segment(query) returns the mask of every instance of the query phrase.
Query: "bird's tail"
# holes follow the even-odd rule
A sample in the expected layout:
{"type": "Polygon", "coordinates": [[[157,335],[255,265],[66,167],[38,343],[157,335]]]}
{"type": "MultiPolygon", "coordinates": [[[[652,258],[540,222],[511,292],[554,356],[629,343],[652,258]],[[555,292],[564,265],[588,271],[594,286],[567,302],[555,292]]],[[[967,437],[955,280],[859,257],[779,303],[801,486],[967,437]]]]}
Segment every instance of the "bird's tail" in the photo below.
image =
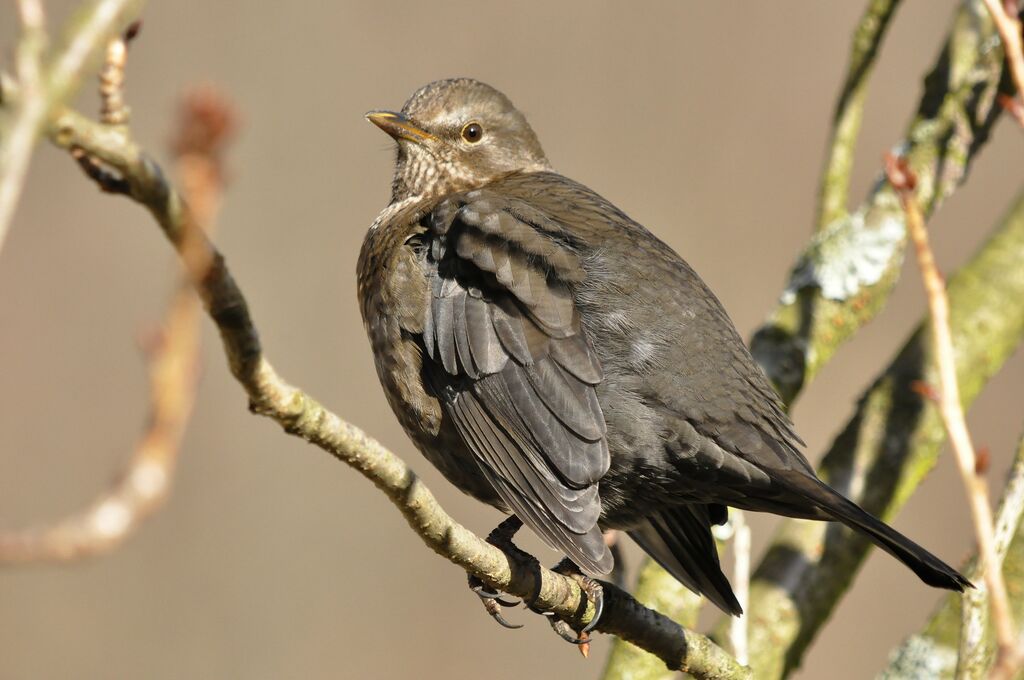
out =
{"type": "Polygon", "coordinates": [[[886,551],[911,569],[925,583],[931,586],[962,592],[967,587],[973,587],[969,580],[953,568],[925,549],[877,518],[818,479],[794,471],[781,480],[792,491],[812,501],[829,517],[865,534],[879,547],[886,551]]]}
{"type": "Polygon", "coordinates": [[[726,613],[736,616],[742,615],[742,609],[733,592],[728,580],[721,570],[717,548],[711,532],[711,524],[719,524],[727,520],[727,511],[724,507],[692,504],[668,508],[657,514],[649,517],[628,532],[637,544],[674,577],[693,591],[706,597],[726,613]]]}

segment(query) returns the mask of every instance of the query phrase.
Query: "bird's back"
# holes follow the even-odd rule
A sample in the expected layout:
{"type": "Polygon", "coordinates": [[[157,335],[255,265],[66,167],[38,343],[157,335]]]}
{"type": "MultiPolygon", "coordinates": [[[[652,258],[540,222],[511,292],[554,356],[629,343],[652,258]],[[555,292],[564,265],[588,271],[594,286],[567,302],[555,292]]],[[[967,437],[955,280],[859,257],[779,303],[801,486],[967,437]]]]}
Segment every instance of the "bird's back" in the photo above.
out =
{"type": "Polygon", "coordinates": [[[686,423],[727,451],[767,467],[811,469],[797,447],[802,445],[772,386],[752,358],[718,299],[688,264],[666,244],[594,191],[555,172],[512,175],[487,188],[527,202],[545,213],[577,239],[571,246],[579,250],[587,276],[575,290],[575,300],[607,376],[601,398],[611,430],[619,432],[622,446],[611,446],[627,457],[632,449],[655,446],[686,423]]]}

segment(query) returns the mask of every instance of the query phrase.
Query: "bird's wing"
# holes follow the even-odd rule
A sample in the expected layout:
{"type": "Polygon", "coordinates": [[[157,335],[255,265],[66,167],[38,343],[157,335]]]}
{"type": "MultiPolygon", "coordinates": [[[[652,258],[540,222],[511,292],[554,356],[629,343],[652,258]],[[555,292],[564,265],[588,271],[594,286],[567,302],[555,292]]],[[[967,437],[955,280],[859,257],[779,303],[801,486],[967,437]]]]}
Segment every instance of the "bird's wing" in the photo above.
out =
{"type": "Polygon", "coordinates": [[[584,276],[581,265],[562,228],[525,203],[482,190],[446,198],[428,217],[422,261],[431,285],[422,336],[426,377],[486,477],[512,511],[543,538],[587,571],[606,574],[613,564],[597,524],[601,508],[597,484],[610,466],[605,420],[594,388],[604,377],[573,300],[570,287],[584,276]]]}

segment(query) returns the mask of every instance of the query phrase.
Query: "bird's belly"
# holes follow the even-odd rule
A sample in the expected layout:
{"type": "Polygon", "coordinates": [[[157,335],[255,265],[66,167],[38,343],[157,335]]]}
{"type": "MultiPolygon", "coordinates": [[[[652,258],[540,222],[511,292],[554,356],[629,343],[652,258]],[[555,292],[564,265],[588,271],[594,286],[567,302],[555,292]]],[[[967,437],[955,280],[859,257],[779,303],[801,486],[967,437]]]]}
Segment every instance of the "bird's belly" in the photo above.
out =
{"type": "Polygon", "coordinates": [[[612,449],[612,466],[600,482],[600,490],[602,509],[600,524],[605,529],[629,530],[644,519],[674,505],[685,503],[688,499],[665,469],[650,462],[659,457],[655,452],[644,452],[633,449],[616,451],[612,449]]]}

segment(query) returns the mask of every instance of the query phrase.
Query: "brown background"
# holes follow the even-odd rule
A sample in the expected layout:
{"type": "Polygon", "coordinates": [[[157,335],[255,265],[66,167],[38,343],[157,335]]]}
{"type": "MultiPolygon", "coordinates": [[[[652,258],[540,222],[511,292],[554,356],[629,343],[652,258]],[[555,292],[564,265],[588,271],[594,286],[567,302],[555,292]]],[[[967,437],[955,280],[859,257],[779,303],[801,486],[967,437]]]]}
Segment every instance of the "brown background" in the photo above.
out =
{"type": "MultiPolygon", "coordinates": [[[[143,34],[131,53],[128,90],[138,139],[161,154],[181,88],[208,80],[227,90],[244,113],[244,131],[231,155],[233,178],[218,239],[250,301],[270,357],[283,374],[411,460],[455,517],[482,533],[497,522],[497,515],[461,496],[435,474],[401,435],[377,385],[354,299],[354,264],[363,233],[389,196],[391,142],[361,119],[366,109],[399,106],[416,87],[435,78],[470,74],[500,87],[527,113],[556,168],[600,191],[669,242],[704,275],[747,337],[773,303],[795,254],[808,238],[830,116],[862,2],[710,3],[583,1],[568,3],[267,3],[180,1],[149,3],[143,34]]],[[[596,677],[611,641],[601,638],[589,662],[554,637],[538,617],[516,610],[526,629],[506,632],[487,619],[460,572],[425,549],[382,495],[346,467],[248,414],[207,323],[204,376],[172,499],[123,549],[83,564],[7,569],[0,572],[0,678],[494,678],[596,677]]],[[[85,504],[108,483],[132,447],[146,414],[146,376],[135,338],[160,315],[174,270],[168,248],[143,211],[123,200],[101,196],[61,154],[45,146],[34,160],[25,196],[0,261],[0,525],[14,527],[58,517],[85,504]]],[[[801,670],[800,678],[864,678],[878,671],[892,646],[920,626],[938,597],[892,559],[874,553],[801,670]]],[[[858,201],[876,173],[882,152],[899,139],[919,95],[921,78],[937,53],[954,3],[918,0],[903,7],[885,46],[867,108],[853,191],[858,201]]],[[[794,416],[815,460],[851,410],[853,400],[922,314],[920,285],[909,261],[903,282],[884,314],[845,348],[801,399],[794,416]]],[[[1008,204],[1020,181],[1021,132],[1003,120],[969,180],[933,222],[941,264],[949,271],[968,255],[1008,204]]],[[[954,563],[971,550],[967,511],[948,455],[895,524],[954,563]]],[[[981,398],[970,417],[977,440],[993,448],[998,479],[1020,426],[1024,363],[1018,355],[981,398]]],[[[0,7],[0,43],[9,55],[14,20],[10,2],[0,7]]],[[[769,539],[775,520],[756,518],[755,551],[769,539]]],[[[49,2],[53,22],[72,2],[49,2]]],[[[81,106],[94,110],[93,92],[86,92],[81,106]]]]}

